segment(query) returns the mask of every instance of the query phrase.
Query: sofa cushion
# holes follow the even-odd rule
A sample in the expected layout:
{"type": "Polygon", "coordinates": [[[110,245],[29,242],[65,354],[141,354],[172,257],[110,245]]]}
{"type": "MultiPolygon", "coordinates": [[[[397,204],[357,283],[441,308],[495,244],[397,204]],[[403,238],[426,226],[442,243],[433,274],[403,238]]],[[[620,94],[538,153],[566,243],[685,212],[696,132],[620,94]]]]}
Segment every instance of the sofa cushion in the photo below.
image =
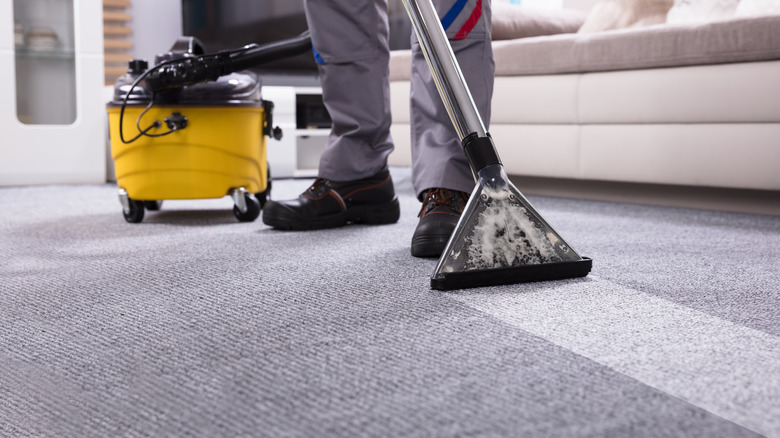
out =
{"type": "Polygon", "coordinates": [[[600,0],[594,6],[579,32],[584,33],[643,26],[665,22],[667,13],[674,3],[674,0],[600,0]]]}
{"type": "Polygon", "coordinates": [[[573,33],[578,31],[585,21],[587,13],[576,10],[560,10],[556,11],[535,9],[523,7],[509,3],[494,2],[492,9],[492,40],[503,40],[566,33],[573,33]]]}
{"type": "Polygon", "coordinates": [[[780,59],[780,14],[761,17],[735,19],[686,25],[659,25],[594,33],[555,35],[493,42],[497,76],[531,75],[638,69],[770,60],[780,59]]]}
{"type": "Polygon", "coordinates": [[[395,50],[390,52],[389,71],[389,75],[390,81],[409,81],[411,74],[411,50],[407,49],[405,50],[395,50]]]}

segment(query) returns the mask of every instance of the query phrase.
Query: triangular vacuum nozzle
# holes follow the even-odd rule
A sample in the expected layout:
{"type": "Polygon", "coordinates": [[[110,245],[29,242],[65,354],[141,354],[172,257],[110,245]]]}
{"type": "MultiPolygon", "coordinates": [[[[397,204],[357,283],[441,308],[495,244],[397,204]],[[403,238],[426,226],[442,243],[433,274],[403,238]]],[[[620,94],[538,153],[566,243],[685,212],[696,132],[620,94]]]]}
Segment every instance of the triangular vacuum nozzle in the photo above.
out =
{"type": "Polygon", "coordinates": [[[448,290],[504,284],[582,277],[591,272],[592,260],[581,256],[549,225],[520,192],[509,180],[501,164],[492,164],[479,171],[477,184],[451,237],[431,277],[431,288],[441,290],[448,290]]]}

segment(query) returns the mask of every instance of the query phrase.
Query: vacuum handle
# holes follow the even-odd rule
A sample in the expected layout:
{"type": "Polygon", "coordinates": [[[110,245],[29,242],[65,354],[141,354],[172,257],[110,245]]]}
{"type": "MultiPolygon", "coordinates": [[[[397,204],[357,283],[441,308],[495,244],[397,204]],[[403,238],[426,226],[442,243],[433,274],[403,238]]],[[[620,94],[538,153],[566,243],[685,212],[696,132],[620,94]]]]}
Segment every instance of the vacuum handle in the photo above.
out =
{"type": "Polygon", "coordinates": [[[431,0],[402,0],[409,16],[437,88],[453,124],[461,140],[474,133],[480,138],[486,136],[486,130],[463,76],[438,15],[431,0]]]}

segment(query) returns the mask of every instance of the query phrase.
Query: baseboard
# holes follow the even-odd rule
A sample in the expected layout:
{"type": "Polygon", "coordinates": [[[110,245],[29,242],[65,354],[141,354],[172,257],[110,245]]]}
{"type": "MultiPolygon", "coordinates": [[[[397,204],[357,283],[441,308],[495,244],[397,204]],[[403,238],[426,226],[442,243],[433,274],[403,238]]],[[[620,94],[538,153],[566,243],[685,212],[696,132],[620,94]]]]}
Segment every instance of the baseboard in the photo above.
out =
{"type": "Polygon", "coordinates": [[[780,191],[685,186],[631,183],[519,176],[513,175],[509,177],[522,193],[529,195],[535,195],[648,205],[686,208],[767,215],[780,216],[780,191]]]}

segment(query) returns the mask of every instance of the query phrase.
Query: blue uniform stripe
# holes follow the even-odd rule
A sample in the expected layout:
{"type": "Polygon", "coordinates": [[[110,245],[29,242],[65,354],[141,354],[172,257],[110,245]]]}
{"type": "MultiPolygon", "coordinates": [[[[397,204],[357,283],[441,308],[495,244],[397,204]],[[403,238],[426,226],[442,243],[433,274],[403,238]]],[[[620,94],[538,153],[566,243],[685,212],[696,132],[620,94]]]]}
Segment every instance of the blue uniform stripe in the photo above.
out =
{"type": "Polygon", "coordinates": [[[450,9],[441,20],[442,25],[445,30],[449,28],[467,4],[468,0],[457,0],[450,9]]]}
{"type": "Polygon", "coordinates": [[[316,63],[321,64],[326,64],[326,63],[319,53],[316,50],[312,45],[312,47],[313,55],[316,62],[316,63]]]}

